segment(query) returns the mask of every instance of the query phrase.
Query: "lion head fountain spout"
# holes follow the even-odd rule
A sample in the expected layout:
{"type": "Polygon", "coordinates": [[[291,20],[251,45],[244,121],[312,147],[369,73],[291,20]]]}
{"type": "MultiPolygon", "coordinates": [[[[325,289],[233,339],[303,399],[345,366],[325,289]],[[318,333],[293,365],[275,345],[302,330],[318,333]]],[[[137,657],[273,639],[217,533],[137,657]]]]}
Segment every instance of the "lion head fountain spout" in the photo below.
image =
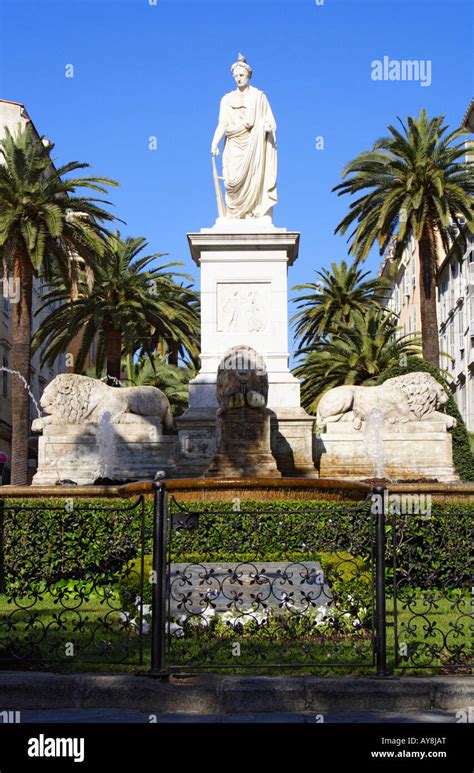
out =
{"type": "Polygon", "coordinates": [[[220,408],[217,412],[217,451],[206,472],[205,477],[221,478],[228,477],[277,477],[281,476],[271,451],[270,434],[270,412],[267,408],[268,388],[268,375],[263,357],[250,347],[242,345],[231,348],[226,352],[218,368],[216,390],[220,408]]]}

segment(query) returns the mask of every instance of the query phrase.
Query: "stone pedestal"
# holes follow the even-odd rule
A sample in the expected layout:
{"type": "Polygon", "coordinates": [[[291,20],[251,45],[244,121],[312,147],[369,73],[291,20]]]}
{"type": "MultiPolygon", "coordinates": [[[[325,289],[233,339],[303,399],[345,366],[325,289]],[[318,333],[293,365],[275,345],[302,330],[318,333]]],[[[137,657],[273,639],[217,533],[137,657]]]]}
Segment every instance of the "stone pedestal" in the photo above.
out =
{"type": "Polygon", "coordinates": [[[136,423],[118,424],[108,424],[106,434],[100,424],[91,423],[80,425],[70,424],[46,426],[38,441],[38,469],[33,478],[33,485],[54,485],[59,479],[70,479],[81,485],[90,485],[98,478],[109,478],[115,480],[141,480],[153,478],[157,470],[164,470],[168,476],[174,476],[176,463],[177,436],[163,435],[160,421],[144,420],[136,423]]]}
{"type": "Polygon", "coordinates": [[[193,259],[201,270],[201,371],[190,384],[189,408],[177,421],[179,437],[179,457],[177,473],[180,477],[193,477],[203,474],[215,452],[216,412],[218,408],[216,393],[217,370],[224,353],[234,345],[249,345],[263,356],[267,368],[269,385],[268,406],[271,412],[271,446],[279,469],[284,475],[317,477],[312,456],[312,432],[315,420],[302,409],[300,403],[300,382],[289,372],[287,288],[287,271],[298,255],[299,234],[269,225],[265,228],[251,221],[218,222],[214,228],[187,235],[193,259]]]}
{"type": "Polygon", "coordinates": [[[431,421],[416,421],[385,426],[382,433],[379,454],[376,460],[364,430],[357,431],[352,428],[349,422],[327,424],[327,431],[317,435],[316,446],[320,477],[325,478],[358,479],[374,478],[377,466],[384,471],[383,476],[395,481],[418,480],[436,480],[440,482],[452,482],[459,479],[452,463],[452,437],[446,430],[446,423],[435,419],[431,421]]]}
{"type": "Polygon", "coordinates": [[[315,418],[311,416],[302,408],[291,407],[293,408],[271,408],[271,448],[281,474],[287,477],[296,477],[315,478],[319,476],[315,466],[313,455],[314,437],[313,430],[315,418]]]}
{"type": "Polygon", "coordinates": [[[219,409],[217,413],[216,440],[217,450],[205,473],[205,477],[218,478],[236,477],[269,478],[281,476],[271,451],[270,438],[270,413],[268,409],[258,410],[247,407],[225,410],[219,409]]]}

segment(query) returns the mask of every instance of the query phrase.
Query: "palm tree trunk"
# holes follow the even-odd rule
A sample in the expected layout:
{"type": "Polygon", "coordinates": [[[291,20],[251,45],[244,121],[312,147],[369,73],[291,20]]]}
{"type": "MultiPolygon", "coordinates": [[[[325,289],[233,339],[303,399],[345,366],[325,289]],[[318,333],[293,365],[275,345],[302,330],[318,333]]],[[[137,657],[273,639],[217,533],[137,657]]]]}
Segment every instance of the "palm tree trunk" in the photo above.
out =
{"type": "MultiPolygon", "coordinates": [[[[12,369],[18,372],[25,380],[29,386],[30,380],[31,334],[33,276],[32,264],[28,256],[16,254],[14,264],[14,275],[15,287],[18,280],[20,289],[18,303],[13,303],[12,328],[12,369]]],[[[23,382],[19,376],[14,374],[11,381],[12,435],[11,483],[15,485],[28,485],[28,444],[30,432],[30,398],[23,382]]]]}
{"type": "Polygon", "coordinates": [[[426,226],[419,244],[420,270],[420,310],[422,334],[422,352],[424,360],[439,368],[439,342],[437,312],[436,258],[436,252],[433,233],[430,228],[426,226]]]}
{"type": "Polygon", "coordinates": [[[107,375],[109,386],[119,386],[118,381],[120,381],[121,373],[122,334],[122,332],[113,328],[109,328],[107,332],[106,349],[107,375]]]}

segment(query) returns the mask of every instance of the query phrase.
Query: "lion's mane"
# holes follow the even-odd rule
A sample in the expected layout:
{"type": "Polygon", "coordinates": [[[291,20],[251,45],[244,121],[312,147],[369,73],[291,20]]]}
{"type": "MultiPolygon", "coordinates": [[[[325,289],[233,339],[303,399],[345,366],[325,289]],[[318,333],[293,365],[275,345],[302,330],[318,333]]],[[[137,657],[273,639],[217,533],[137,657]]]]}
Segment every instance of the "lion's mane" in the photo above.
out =
{"type": "Polygon", "coordinates": [[[389,379],[381,386],[384,388],[391,385],[402,390],[406,397],[408,405],[413,414],[419,419],[423,416],[431,413],[435,411],[439,404],[440,386],[434,377],[429,374],[420,371],[389,379]]]}
{"type": "Polygon", "coordinates": [[[45,390],[48,394],[48,400],[52,391],[55,399],[50,403],[54,406],[54,413],[64,419],[69,423],[81,423],[84,418],[88,415],[90,408],[90,399],[92,388],[97,389],[104,385],[99,381],[95,381],[88,378],[80,379],[74,374],[60,374],[55,379],[45,390]]]}

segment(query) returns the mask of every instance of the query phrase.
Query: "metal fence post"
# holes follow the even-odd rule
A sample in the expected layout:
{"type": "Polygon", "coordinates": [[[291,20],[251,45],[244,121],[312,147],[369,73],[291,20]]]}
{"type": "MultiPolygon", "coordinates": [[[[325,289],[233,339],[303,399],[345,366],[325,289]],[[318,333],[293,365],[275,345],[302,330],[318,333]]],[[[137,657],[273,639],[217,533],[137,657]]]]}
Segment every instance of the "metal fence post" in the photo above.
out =
{"type": "Polygon", "coordinates": [[[385,531],[385,492],[388,491],[386,486],[381,485],[373,487],[373,494],[376,498],[372,505],[375,518],[375,555],[376,589],[375,597],[376,605],[376,662],[377,676],[385,676],[389,675],[387,667],[386,642],[386,628],[387,624],[386,611],[386,597],[385,576],[386,572],[385,561],[386,542],[385,531]]]}
{"type": "Polygon", "coordinates": [[[165,667],[166,613],[167,574],[166,569],[167,531],[167,498],[166,483],[161,479],[165,474],[158,472],[155,477],[154,484],[153,546],[153,567],[152,612],[151,643],[151,668],[147,673],[148,675],[166,679],[169,675],[165,667]]]}

